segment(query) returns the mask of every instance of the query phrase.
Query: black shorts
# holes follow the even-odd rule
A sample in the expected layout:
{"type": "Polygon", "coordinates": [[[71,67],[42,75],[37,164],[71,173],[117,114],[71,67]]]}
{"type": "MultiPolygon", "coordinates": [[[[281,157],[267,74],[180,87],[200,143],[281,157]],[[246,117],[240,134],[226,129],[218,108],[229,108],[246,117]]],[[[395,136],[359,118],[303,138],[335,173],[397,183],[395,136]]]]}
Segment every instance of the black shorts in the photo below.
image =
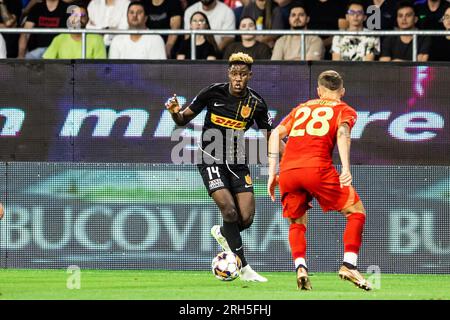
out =
{"type": "Polygon", "coordinates": [[[253,185],[248,166],[244,164],[198,164],[197,166],[209,195],[218,190],[223,189],[228,189],[233,194],[245,192],[253,192],[253,185]]]}

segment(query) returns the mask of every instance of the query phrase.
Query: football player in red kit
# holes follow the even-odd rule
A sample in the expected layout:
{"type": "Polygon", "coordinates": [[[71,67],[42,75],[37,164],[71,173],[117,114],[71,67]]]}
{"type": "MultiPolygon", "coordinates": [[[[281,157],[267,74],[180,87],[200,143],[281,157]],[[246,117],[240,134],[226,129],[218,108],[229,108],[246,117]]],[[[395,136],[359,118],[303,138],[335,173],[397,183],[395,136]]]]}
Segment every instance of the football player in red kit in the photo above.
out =
{"type": "Polygon", "coordinates": [[[306,244],[307,210],[311,207],[310,203],[313,197],[317,199],[323,211],[339,211],[348,219],[343,237],[344,243],[344,255],[343,264],[339,271],[339,276],[343,279],[348,280],[364,290],[371,290],[371,285],[357,270],[357,259],[362,240],[362,235],[366,215],[364,206],[352,185],[352,176],[350,170],[350,132],[358,117],[354,109],[341,100],[345,93],[342,77],[335,71],[330,70],[320,73],[317,90],[319,99],[310,100],[294,108],[272,133],[269,142],[269,169],[268,192],[273,201],[275,201],[275,186],[279,184],[284,217],[290,221],[289,242],[297,274],[298,289],[312,290],[305,258],[306,254],[306,244]],[[332,164],[332,152],[337,143],[342,166],[340,175],[332,164]],[[276,176],[276,171],[280,141],[289,136],[280,165],[279,177],[276,176]]]}

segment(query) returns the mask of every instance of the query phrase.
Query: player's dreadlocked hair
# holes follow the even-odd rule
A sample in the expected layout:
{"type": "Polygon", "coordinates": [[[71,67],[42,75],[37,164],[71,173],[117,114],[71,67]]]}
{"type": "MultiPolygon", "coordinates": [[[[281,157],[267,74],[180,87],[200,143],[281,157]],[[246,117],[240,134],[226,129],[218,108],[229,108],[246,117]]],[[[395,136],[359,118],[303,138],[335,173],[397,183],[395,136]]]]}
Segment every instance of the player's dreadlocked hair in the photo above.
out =
{"type": "Polygon", "coordinates": [[[333,91],[340,89],[343,85],[343,80],[340,74],[337,72],[333,70],[323,71],[319,76],[318,81],[318,85],[326,88],[333,91]]]}
{"type": "Polygon", "coordinates": [[[243,64],[247,65],[250,70],[253,63],[253,58],[249,55],[242,52],[232,54],[229,58],[229,66],[231,66],[235,64],[243,64]]]}

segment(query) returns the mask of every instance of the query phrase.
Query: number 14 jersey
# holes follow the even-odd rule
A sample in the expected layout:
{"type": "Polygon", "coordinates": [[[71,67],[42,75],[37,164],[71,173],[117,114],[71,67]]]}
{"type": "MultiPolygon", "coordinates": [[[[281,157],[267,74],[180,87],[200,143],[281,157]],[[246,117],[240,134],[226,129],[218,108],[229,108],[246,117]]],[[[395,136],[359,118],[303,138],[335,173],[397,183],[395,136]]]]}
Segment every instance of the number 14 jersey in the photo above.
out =
{"type": "Polygon", "coordinates": [[[327,167],[332,165],[332,153],[336,143],[337,130],[342,123],[347,123],[351,129],[355,124],[357,117],[355,110],[342,101],[326,99],[314,99],[301,104],[292,110],[289,115],[284,118],[280,124],[286,128],[289,137],[282,160],[280,164],[280,172],[303,167],[327,167]]]}

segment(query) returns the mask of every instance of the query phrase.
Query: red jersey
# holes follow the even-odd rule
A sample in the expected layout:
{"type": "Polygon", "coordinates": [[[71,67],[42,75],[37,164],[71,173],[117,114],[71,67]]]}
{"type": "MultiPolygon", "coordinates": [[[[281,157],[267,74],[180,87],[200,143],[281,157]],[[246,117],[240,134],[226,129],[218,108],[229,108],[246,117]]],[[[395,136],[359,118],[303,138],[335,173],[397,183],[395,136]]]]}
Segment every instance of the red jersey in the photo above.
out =
{"type": "Polygon", "coordinates": [[[280,172],[292,169],[304,167],[327,167],[332,165],[332,153],[336,143],[337,130],[342,123],[346,123],[352,128],[356,122],[357,116],[355,110],[342,101],[326,99],[310,100],[294,108],[283,120],[280,124],[286,128],[289,137],[282,160],[280,164],[280,172]]]}

